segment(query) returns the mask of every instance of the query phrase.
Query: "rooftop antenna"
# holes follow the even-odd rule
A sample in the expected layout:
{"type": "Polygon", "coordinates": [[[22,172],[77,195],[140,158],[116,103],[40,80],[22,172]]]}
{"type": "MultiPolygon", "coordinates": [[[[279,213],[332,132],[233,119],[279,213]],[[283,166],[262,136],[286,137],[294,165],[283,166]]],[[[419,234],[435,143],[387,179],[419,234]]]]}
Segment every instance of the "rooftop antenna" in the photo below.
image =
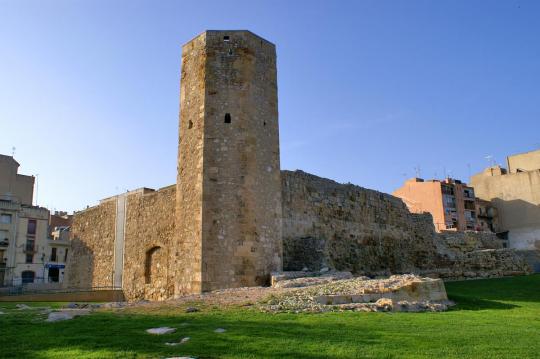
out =
{"type": "Polygon", "coordinates": [[[488,155],[484,157],[486,158],[485,159],[489,162],[491,167],[495,166],[495,161],[493,156],[492,155],[488,155]]]}
{"type": "Polygon", "coordinates": [[[467,163],[468,173],[469,180],[470,180],[471,174],[471,164],[469,163],[467,163]]]}
{"type": "Polygon", "coordinates": [[[15,157],[16,148],[14,145],[12,148],[12,157],[15,157]]]}
{"type": "Polygon", "coordinates": [[[421,177],[421,170],[419,165],[415,166],[417,167],[414,167],[416,177],[419,178],[421,177]]]}

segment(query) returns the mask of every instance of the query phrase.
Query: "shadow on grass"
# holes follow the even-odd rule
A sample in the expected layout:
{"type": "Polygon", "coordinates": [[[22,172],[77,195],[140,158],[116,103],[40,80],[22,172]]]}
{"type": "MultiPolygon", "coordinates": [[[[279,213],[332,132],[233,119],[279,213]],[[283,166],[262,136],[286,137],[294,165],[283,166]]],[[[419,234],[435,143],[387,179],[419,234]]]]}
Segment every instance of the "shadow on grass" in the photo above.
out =
{"type": "Polygon", "coordinates": [[[462,304],[470,310],[477,309],[510,309],[517,306],[510,303],[521,302],[540,303],[540,274],[534,275],[493,279],[474,280],[450,282],[445,283],[446,290],[450,299],[462,304]]]}
{"type": "Polygon", "coordinates": [[[479,310],[506,310],[510,309],[519,308],[518,305],[495,301],[482,299],[471,297],[457,295],[453,295],[448,298],[455,302],[456,306],[452,307],[449,309],[454,311],[459,310],[466,310],[470,311],[479,310]]]}

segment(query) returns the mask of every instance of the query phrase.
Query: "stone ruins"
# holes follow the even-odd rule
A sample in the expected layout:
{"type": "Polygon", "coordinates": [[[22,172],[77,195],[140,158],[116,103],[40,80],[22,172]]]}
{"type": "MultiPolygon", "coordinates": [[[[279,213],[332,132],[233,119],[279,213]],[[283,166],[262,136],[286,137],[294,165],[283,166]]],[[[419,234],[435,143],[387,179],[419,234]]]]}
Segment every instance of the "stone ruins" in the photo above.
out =
{"type": "Polygon", "coordinates": [[[269,285],[273,271],[348,271],[356,275],[376,276],[409,273],[439,278],[470,278],[527,274],[531,269],[511,250],[502,248],[500,241],[491,233],[457,232],[435,233],[430,214],[411,214],[402,201],[390,195],[349,184],[342,184],[299,171],[281,171],[279,160],[276,55],[273,44],[248,31],[206,31],[183,46],[180,101],[181,105],[177,184],[157,190],[143,188],[102,200],[98,205],[75,214],[72,229],[72,253],[69,264],[68,286],[74,288],[121,287],[127,300],[162,300],[219,289],[269,285]]]}

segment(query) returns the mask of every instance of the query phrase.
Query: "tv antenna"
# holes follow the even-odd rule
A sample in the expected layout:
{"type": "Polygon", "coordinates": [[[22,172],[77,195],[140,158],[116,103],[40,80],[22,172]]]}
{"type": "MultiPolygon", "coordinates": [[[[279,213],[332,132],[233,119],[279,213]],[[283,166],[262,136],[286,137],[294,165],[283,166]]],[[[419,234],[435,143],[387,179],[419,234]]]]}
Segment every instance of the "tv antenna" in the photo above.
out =
{"type": "Polygon", "coordinates": [[[492,155],[488,155],[484,157],[486,158],[485,159],[489,162],[491,167],[495,166],[495,161],[493,156],[492,155]]]}
{"type": "Polygon", "coordinates": [[[12,148],[12,157],[14,157],[15,156],[16,148],[14,145],[12,148]]]}

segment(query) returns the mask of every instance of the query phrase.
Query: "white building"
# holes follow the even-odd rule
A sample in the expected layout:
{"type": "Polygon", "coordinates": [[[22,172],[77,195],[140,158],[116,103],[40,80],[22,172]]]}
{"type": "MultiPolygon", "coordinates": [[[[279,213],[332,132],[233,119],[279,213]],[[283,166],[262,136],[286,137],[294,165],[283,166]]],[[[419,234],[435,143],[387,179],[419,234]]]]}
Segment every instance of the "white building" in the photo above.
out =
{"type": "Polygon", "coordinates": [[[18,286],[23,285],[33,287],[56,287],[55,283],[61,283],[63,278],[69,245],[69,240],[66,236],[67,228],[63,229],[64,234],[58,232],[57,237],[49,235],[49,210],[41,207],[32,205],[34,177],[17,174],[19,165],[11,156],[0,155],[0,286],[18,286]]]}

